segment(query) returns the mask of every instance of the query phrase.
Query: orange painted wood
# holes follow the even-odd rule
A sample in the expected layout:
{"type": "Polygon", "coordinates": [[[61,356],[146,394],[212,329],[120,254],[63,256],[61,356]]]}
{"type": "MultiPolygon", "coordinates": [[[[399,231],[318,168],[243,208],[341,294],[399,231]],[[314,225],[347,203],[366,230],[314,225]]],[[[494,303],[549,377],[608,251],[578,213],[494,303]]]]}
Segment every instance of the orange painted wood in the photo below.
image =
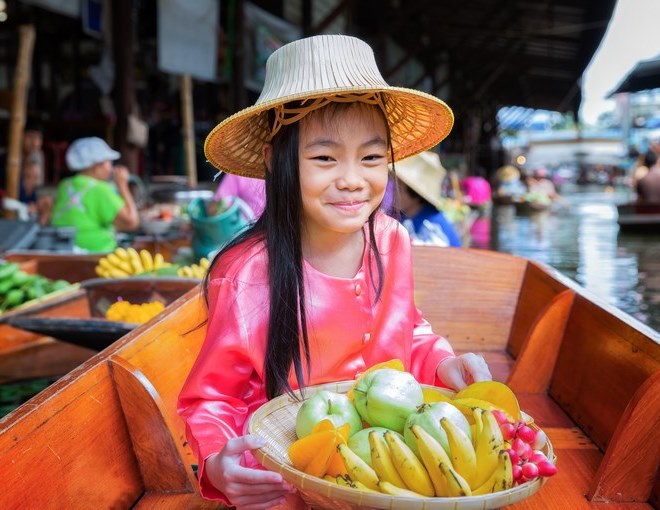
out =
{"type": "Polygon", "coordinates": [[[639,387],[654,373],[660,371],[660,334],[635,323],[633,319],[604,305],[600,305],[578,294],[575,299],[570,321],[567,325],[549,390],[551,396],[565,411],[574,423],[584,430],[598,447],[605,451],[628,404],[639,387]]]}
{"type": "Polygon", "coordinates": [[[527,263],[524,259],[501,253],[472,249],[444,248],[429,246],[412,246],[416,304],[437,334],[447,337],[455,350],[470,351],[503,350],[508,340],[520,288],[527,263]]]}
{"type": "Polygon", "coordinates": [[[0,470],[2,481],[0,496],[0,508],[7,509],[29,508],[128,508],[143,494],[144,488],[119,401],[106,364],[98,364],[91,360],[0,421],[0,470]]]}
{"type": "Polygon", "coordinates": [[[575,295],[572,290],[567,289],[554,296],[543,311],[539,314],[522,346],[512,371],[507,381],[508,386],[516,393],[542,393],[546,392],[550,382],[575,295]]]}
{"type": "Polygon", "coordinates": [[[643,385],[638,388],[620,420],[590,489],[588,498],[595,501],[646,502],[647,501],[657,480],[660,463],[660,370],[647,379],[643,385]]]}
{"type": "Polygon", "coordinates": [[[148,492],[141,498],[133,508],[135,510],[155,509],[160,510],[190,510],[225,509],[227,507],[219,502],[207,500],[196,494],[166,494],[155,492],[148,492]]]}
{"type": "Polygon", "coordinates": [[[514,358],[518,357],[523,345],[530,334],[531,329],[538,317],[556,295],[565,290],[574,286],[572,282],[558,274],[555,270],[537,262],[530,261],[527,266],[520,292],[518,303],[507,346],[507,350],[514,358]],[[549,273],[553,273],[553,277],[549,277],[549,273]]]}
{"type": "Polygon", "coordinates": [[[142,372],[117,355],[113,355],[109,361],[113,378],[120,400],[144,483],[146,490],[160,492],[194,492],[193,486],[197,483],[190,471],[186,469],[166,423],[167,418],[163,415],[161,398],[151,383],[142,372]]]}

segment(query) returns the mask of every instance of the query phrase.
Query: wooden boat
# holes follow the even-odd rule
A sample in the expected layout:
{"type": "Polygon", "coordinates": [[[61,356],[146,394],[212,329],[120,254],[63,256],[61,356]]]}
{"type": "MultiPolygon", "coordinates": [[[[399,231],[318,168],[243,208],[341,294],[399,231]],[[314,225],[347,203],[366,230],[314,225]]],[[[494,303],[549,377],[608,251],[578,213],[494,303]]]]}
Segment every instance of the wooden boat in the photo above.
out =
{"type": "MultiPolygon", "coordinates": [[[[444,333],[458,351],[480,351],[488,361],[495,378],[508,383],[516,392],[521,405],[550,436],[558,459],[559,472],[537,494],[509,508],[522,509],[643,510],[660,504],[660,334],[596,298],[549,267],[511,255],[479,250],[414,246],[416,300],[437,331],[444,333]]],[[[130,508],[145,509],[218,508],[218,504],[200,499],[193,468],[195,462],[184,436],[184,426],[176,413],[176,398],[204,339],[206,314],[203,300],[195,288],[177,300],[161,314],[95,356],[0,421],[0,464],[3,474],[2,508],[130,508]]]]}
{"type": "Polygon", "coordinates": [[[660,204],[626,203],[617,206],[618,216],[618,223],[622,232],[646,232],[660,234],[660,204]]]}
{"type": "Polygon", "coordinates": [[[5,313],[0,316],[0,384],[18,380],[64,375],[134,327],[123,323],[111,324],[103,319],[103,305],[112,302],[120,295],[132,302],[142,302],[154,299],[169,303],[198,284],[198,280],[186,278],[131,278],[125,279],[94,279],[83,281],[82,288],[51,298],[47,296],[40,302],[28,307],[5,313]]]}
{"type": "Polygon", "coordinates": [[[9,251],[3,254],[2,258],[9,262],[15,262],[20,264],[22,270],[28,273],[41,275],[51,279],[63,279],[74,283],[97,277],[95,269],[101,256],[100,254],[80,254],[25,250],[26,251],[9,251]]]}

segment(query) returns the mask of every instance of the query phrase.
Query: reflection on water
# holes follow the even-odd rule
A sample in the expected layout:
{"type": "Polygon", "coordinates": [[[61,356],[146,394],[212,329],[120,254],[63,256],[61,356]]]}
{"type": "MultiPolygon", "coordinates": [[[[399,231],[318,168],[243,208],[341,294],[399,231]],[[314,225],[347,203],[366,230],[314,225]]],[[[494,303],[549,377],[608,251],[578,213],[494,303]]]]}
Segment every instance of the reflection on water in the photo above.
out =
{"type": "Polygon", "coordinates": [[[522,256],[548,264],[579,283],[598,297],[619,308],[655,329],[660,331],[660,231],[641,234],[619,233],[616,204],[627,201],[629,197],[625,190],[608,192],[600,188],[574,188],[562,190],[563,201],[550,213],[546,212],[518,215],[513,206],[502,206],[493,208],[490,241],[491,249],[522,256]]]}

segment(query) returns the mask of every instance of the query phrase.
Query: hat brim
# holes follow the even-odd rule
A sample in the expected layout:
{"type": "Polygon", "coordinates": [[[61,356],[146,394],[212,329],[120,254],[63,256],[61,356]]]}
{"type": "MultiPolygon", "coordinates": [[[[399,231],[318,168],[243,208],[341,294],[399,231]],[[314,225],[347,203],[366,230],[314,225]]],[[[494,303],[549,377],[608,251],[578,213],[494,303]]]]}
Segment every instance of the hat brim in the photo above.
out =
{"type": "Polygon", "coordinates": [[[268,140],[270,129],[267,112],[276,106],[298,100],[332,96],[355,92],[363,93],[367,92],[382,93],[390,129],[395,162],[434,147],[448,135],[452,128],[454,121],[453,113],[447,104],[433,96],[417,90],[395,87],[382,87],[370,89],[361,87],[357,88],[335,89],[287,96],[246,108],[226,119],[215,127],[207,136],[204,147],[205,156],[209,162],[221,171],[249,177],[265,178],[265,166],[262,153],[263,144],[268,140]]]}

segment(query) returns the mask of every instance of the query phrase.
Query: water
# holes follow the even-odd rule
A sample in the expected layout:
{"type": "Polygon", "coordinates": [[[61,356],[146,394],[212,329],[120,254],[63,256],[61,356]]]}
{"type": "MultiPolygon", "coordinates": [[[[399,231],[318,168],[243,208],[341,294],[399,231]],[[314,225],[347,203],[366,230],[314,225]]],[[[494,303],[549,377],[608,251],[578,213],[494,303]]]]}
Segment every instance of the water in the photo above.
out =
{"type": "Polygon", "coordinates": [[[611,191],[598,187],[581,188],[574,186],[562,190],[562,202],[551,212],[533,213],[527,216],[517,214],[512,206],[503,206],[493,208],[490,236],[490,248],[503,252],[519,255],[552,266],[600,298],[624,311],[656,330],[660,330],[660,231],[641,234],[619,233],[616,204],[626,202],[631,198],[629,192],[622,188],[611,191]]]}

